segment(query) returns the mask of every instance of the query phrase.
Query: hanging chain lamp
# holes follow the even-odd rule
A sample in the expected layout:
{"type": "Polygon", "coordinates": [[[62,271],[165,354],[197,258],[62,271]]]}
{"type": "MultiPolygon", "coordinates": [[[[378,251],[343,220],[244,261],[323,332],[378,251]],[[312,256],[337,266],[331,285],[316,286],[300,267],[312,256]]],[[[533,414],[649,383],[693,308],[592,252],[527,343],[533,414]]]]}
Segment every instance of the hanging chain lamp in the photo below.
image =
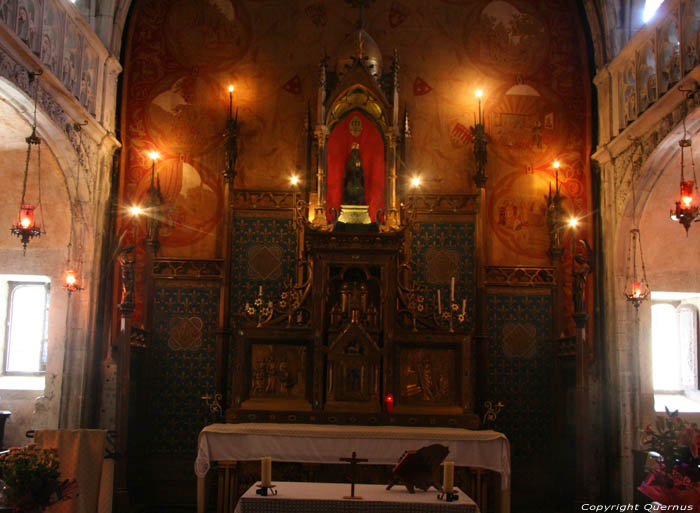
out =
{"type": "MultiPolygon", "coordinates": [[[[624,295],[626,299],[634,305],[635,309],[638,309],[641,303],[649,297],[650,291],[649,285],[647,279],[641,239],[641,234],[636,214],[637,199],[636,201],[636,180],[637,174],[641,166],[642,155],[640,155],[639,160],[635,160],[632,169],[632,179],[631,181],[633,210],[632,217],[634,228],[630,230],[624,290],[624,295]]],[[[637,139],[635,142],[637,146],[641,148],[641,142],[637,139]]]]}
{"type": "MultiPolygon", "coordinates": [[[[683,126],[683,137],[678,143],[681,149],[681,168],[680,191],[680,198],[675,204],[675,210],[671,210],[671,219],[682,224],[688,234],[691,223],[697,220],[700,209],[693,193],[697,188],[697,183],[691,141],[687,136],[686,124],[685,121],[686,113],[684,113],[682,122],[683,126]],[[685,172],[685,148],[689,149],[691,164],[692,176],[692,180],[686,179],[685,172]]],[[[680,90],[686,93],[687,99],[693,95],[692,91],[686,91],[680,90]]]]}
{"type": "Polygon", "coordinates": [[[26,254],[26,249],[27,245],[32,238],[40,236],[42,232],[40,227],[43,223],[43,213],[41,210],[41,185],[40,180],[41,158],[41,142],[36,133],[36,129],[37,123],[36,119],[38,87],[38,76],[43,72],[37,71],[29,74],[35,80],[34,111],[32,128],[32,132],[25,140],[28,146],[25,165],[21,198],[18,218],[10,229],[11,233],[19,238],[23,246],[23,253],[26,254]],[[36,206],[26,202],[27,190],[27,185],[32,148],[35,144],[37,148],[38,195],[38,205],[42,220],[41,224],[37,224],[35,220],[35,212],[36,206]]]}
{"type": "Polygon", "coordinates": [[[633,228],[630,232],[629,239],[626,280],[625,281],[624,294],[627,300],[633,303],[634,307],[638,309],[641,302],[647,299],[650,293],[650,289],[647,279],[642,247],[640,228],[633,228]]]}
{"type": "MultiPolygon", "coordinates": [[[[82,281],[82,261],[80,257],[73,259],[72,245],[76,235],[75,224],[75,213],[71,211],[71,219],[69,236],[69,240],[67,246],[67,253],[66,268],[63,286],[67,291],[69,295],[78,291],[83,290],[82,281]]],[[[75,199],[76,197],[76,204],[75,209],[79,208],[80,200],[79,201],[80,189],[80,176],[83,164],[81,152],[83,147],[82,138],[82,127],[87,125],[87,121],[80,123],[74,123],[73,128],[78,134],[78,150],[76,186],[75,199]]],[[[81,253],[82,245],[78,246],[78,256],[81,253]]]]}

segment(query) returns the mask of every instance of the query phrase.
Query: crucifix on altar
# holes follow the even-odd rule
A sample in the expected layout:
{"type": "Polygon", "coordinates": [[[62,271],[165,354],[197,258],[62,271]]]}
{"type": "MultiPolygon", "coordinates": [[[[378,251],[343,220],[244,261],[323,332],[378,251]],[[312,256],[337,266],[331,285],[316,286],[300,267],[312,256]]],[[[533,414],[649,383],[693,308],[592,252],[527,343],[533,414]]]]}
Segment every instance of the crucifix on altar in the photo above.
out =
{"type": "Polygon", "coordinates": [[[341,461],[350,463],[350,473],[349,478],[351,482],[351,492],[350,496],[344,496],[343,499],[354,499],[359,500],[363,498],[355,495],[355,487],[357,467],[357,463],[366,462],[368,461],[368,459],[358,458],[356,456],[356,452],[353,450],[352,457],[348,458],[346,457],[338,459],[341,461]]]}

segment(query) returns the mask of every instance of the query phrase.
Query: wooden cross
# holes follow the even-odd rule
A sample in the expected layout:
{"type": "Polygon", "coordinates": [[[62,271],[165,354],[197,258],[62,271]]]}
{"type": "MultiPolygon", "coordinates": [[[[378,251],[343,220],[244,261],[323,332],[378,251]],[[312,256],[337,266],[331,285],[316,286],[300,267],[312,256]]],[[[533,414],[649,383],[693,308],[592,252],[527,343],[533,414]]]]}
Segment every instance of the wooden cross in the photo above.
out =
{"type": "Polygon", "coordinates": [[[354,450],[351,458],[339,458],[340,461],[346,462],[350,462],[350,466],[351,496],[345,496],[344,499],[361,499],[361,497],[355,496],[355,491],[356,471],[357,463],[364,462],[368,461],[368,459],[358,458],[356,457],[356,453],[354,450]]]}

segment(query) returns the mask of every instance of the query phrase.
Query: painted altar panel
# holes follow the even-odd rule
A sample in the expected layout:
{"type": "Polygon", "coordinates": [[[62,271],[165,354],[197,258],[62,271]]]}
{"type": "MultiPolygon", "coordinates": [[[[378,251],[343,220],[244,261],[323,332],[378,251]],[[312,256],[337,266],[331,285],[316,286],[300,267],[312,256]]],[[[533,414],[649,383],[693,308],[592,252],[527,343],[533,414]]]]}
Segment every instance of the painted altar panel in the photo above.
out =
{"type": "Polygon", "coordinates": [[[456,404],[457,388],[455,377],[460,352],[453,348],[425,348],[401,347],[399,351],[399,404],[415,406],[450,406],[456,404]]]}
{"type": "Polygon", "coordinates": [[[254,343],[251,348],[250,363],[250,376],[249,393],[251,399],[279,399],[302,400],[306,397],[307,351],[305,346],[281,344],[254,343]]]}

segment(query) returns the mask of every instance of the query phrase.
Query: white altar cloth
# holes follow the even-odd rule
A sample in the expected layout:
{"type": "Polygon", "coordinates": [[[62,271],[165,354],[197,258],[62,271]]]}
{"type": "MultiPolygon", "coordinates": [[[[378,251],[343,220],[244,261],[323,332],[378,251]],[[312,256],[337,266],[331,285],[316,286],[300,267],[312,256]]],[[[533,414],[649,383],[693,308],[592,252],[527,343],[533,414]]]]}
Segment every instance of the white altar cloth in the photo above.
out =
{"type": "Polygon", "coordinates": [[[457,489],[458,501],[448,502],[437,500],[438,492],[433,489],[426,492],[419,490],[412,495],[402,486],[397,486],[388,491],[384,485],[356,484],[354,493],[363,500],[342,499],[350,493],[350,485],[345,483],[303,483],[275,482],[277,495],[265,497],[256,495],[258,482],[245,492],[239,501],[234,513],[294,513],[298,512],[311,513],[321,512],[358,513],[479,513],[479,509],[475,502],[461,490],[457,489]]]}
{"type": "MultiPolygon", "coordinates": [[[[441,443],[449,448],[448,460],[459,466],[485,468],[501,474],[501,513],[510,512],[510,448],[508,439],[501,433],[489,430],[470,430],[459,428],[386,426],[366,426],[248,423],[235,424],[213,424],[206,427],[199,433],[198,452],[195,464],[195,474],[202,480],[206,475],[213,461],[231,460],[235,461],[256,460],[269,455],[273,461],[289,462],[338,464],[340,456],[346,456],[355,451],[358,456],[370,459],[365,464],[395,465],[406,450],[413,450],[435,443],[441,443]]],[[[204,489],[204,485],[200,484],[197,489],[204,489]]]]}

